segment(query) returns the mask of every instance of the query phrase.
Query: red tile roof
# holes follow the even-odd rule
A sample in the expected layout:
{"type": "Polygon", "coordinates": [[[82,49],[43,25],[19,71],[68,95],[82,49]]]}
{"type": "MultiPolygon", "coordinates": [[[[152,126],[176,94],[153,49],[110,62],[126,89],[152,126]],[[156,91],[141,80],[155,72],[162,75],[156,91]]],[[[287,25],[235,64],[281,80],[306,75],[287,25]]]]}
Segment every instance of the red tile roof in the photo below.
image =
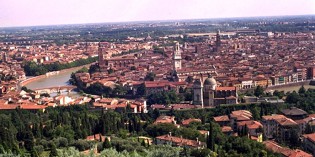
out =
{"type": "Polygon", "coordinates": [[[280,125],[284,126],[288,126],[297,125],[297,123],[293,120],[289,118],[282,118],[280,119],[275,119],[277,123],[278,122],[280,125]]]}
{"type": "Polygon", "coordinates": [[[165,123],[177,124],[176,123],[175,118],[174,116],[160,116],[155,120],[154,124],[165,123]]]}
{"type": "Polygon", "coordinates": [[[263,143],[266,147],[267,149],[277,153],[279,153],[286,157],[312,157],[312,155],[307,153],[303,151],[298,149],[294,150],[290,149],[289,148],[280,146],[279,144],[273,141],[264,141],[263,143]]]}
{"type": "Polygon", "coordinates": [[[230,121],[229,117],[226,115],[221,116],[213,117],[215,122],[225,122],[230,121]]]}
{"type": "Polygon", "coordinates": [[[276,114],[274,115],[262,116],[262,119],[265,120],[272,120],[286,118],[284,115],[278,115],[276,114]]]}
{"type": "Polygon", "coordinates": [[[241,121],[248,120],[252,119],[252,115],[250,111],[244,110],[238,110],[236,111],[232,111],[232,114],[231,112],[230,117],[236,119],[237,121],[241,121]]]}
{"type": "Polygon", "coordinates": [[[234,91],[232,90],[236,90],[236,87],[216,87],[216,89],[214,90],[219,91],[225,90],[223,91],[229,90],[234,91]]]}
{"type": "Polygon", "coordinates": [[[0,110],[12,110],[16,109],[19,105],[7,104],[9,105],[0,105],[0,110]]]}
{"type": "Polygon", "coordinates": [[[313,134],[304,134],[303,137],[306,138],[315,143],[315,133],[311,133],[313,134]]]}
{"type": "Polygon", "coordinates": [[[49,106],[40,105],[32,104],[23,104],[19,105],[15,104],[9,104],[7,105],[0,105],[0,110],[13,110],[17,108],[28,110],[37,110],[44,109],[49,106]]]}
{"type": "Polygon", "coordinates": [[[198,141],[194,140],[185,139],[180,137],[178,137],[167,135],[164,135],[156,137],[156,139],[167,141],[170,141],[174,143],[179,146],[184,146],[199,147],[205,146],[205,143],[203,142],[198,141]]]}
{"type": "Polygon", "coordinates": [[[221,131],[224,133],[228,132],[232,132],[234,130],[229,126],[223,126],[222,128],[221,126],[221,131]]]}
{"type": "Polygon", "coordinates": [[[245,126],[246,125],[248,129],[256,129],[264,127],[263,126],[260,122],[251,120],[252,121],[245,121],[237,122],[237,125],[240,126],[245,126]]]}
{"type": "Polygon", "coordinates": [[[188,125],[192,122],[201,122],[201,120],[200,119],[196,119],[188,118],[190,119],[183,120],[182,123],[184,125],[188,125]]]}

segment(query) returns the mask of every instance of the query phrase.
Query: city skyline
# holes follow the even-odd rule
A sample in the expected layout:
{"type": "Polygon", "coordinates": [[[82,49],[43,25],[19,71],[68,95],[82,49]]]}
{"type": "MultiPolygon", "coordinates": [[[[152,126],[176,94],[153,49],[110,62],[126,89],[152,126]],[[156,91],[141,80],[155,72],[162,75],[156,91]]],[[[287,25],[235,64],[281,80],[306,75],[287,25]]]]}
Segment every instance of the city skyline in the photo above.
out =
{"type": "Polygon", "coordinates": [[[280,0],[276,1],[270,0],[263,1],[243,0],[234,1],[230,0],[223,0],[219,1],[215,0],[208,1],[202,0],[198,0],[193,3],[187,0],[182,1],[178,0],[169,1],[165,0],[131,0],[125,1],[121,0],[113,1],[106,1],[96,0],[92,1],[82,0],[78,2],[73,0],[68,0],[64,2],[61,0],[50,1],[26,0],[25,1],[15,0],[10,1],[0,0],[0,27],[30,26],[43,25],[73,24],[92,23],[119,22],[142,21],[172,20],[191,19],[225,18],[234,17],[248,17],[271,16],[296,15],[310,15],[315,14],[315,1],[307,0],[296,1],[294,0],[280,0]]]}

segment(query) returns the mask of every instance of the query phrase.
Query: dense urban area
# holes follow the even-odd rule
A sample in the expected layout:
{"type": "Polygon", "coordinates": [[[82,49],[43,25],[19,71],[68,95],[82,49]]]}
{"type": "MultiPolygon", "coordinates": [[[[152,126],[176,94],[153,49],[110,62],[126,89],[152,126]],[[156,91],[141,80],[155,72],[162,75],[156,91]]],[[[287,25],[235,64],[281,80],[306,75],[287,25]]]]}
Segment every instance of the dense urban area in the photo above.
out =
{"type": "Polygon", "coordinates": [[[286,16],[280,17],[236,18],[140,22],[66,25],[0,28],[0,156],[28,156],[33,157],[74,156],[169,157],[184,156],[205,157],[240,157],[244,156],[263,157],[311,157],[315,155],[315,16],[286,16]],[[66,81],[60,81],[60,77],[64,77],[66,81]],[[40,84],[44,79],[47,83],[40,84]]]}

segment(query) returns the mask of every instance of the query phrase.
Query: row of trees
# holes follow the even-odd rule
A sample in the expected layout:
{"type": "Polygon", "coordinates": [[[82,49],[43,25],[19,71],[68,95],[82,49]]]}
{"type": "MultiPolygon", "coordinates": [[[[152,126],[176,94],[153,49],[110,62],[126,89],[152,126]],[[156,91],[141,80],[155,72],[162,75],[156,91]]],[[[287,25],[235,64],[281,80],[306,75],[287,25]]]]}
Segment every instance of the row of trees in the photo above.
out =
{"type": "Polygon", "coordinates": [[[42,75],[48,72],[55,71],[57,71],[70,68],[84,65],[92,63],[96,61],[97,59],[97,57],[90,57],[86,59],[81,59],[74,61],[70,63],[62,64],[58,62],[53,63],[49,64],[36,64],[36,63],[31,61],[25,62],[23,63],[23,67],[25,72],[27,76],[35,76],[42,75]]]}
{"type": "MultiPolygon", "coordinates": [[[[128,146],[128,142],[122,139],[128,139],[134,136],[148,136],[153,137],[170,133],[171,132],[176,136],[182,136],[182,137],[195,140],[197,138],[204,142],[208,141],[206,137],[200,134],[198,130],[210,130],[210,134],[212,139],[212,152],[227,154],[247,154],[252,153],[257,154],[262,153],[257,149],[265,149],[261,145],[251,148],[256,151],[243,152],[240,150],[249,150],[246,148],[238,148],[228,145],[228,142],[236,141],[249,143],[243,147],[250,145],[256,145],[256,143],[252,143],[248,140],[242,138],[241,140],[234,137],[228,137],[220,132],[220,128],[217,124],[209,123],[210,117],[202,119],[202,123],[192,123],[186,127],[178,128],[171,124],[166,124],[158,125],[152,124],[155,118],[162,114],[157,110],[151,110],[147,113],[135,114],[128,112],[128,109],[117,112],[111,110],[104,112],[88,110],[88,105],[83,106],[76,106],[49,108],[44,113],[40,112],[32,112],[18,109],[13,111],[1,111],[0,116],[0,147],[3,152],[11,152],[15,154],[20,154],[24,155],[31,154],[35,156],[49,150],[51,154],[55,154],[57,149],[64,149],[68,147],[75,147],[76,149],[83,150],[94,148],[94,144],[102,145],[101,150],[108,147],[113,148],[120,152],[126,150],[130,152],[136,151],[140,153],[145,151],[147,145],[138,140],[139,147],[128,146]],[[115,134],[116,141],[114,137],[110,144],[106,144],[97,142],[91,142],[83,140],[89,135],[93,135],[97,136],[101,134],[109,136],[115,134]]],[[[201,118],[197,115],[213,115],[213,109],[198,111],[191,110],[199,114],[193,114],[188,111],[173,111],[166,114],[170,115],[178,115],[178,121],[186,115],[191,115],[191,118],[201,118]]],[[[189,149],[184,151],[191,154],[211,153],[211,151],[198,151],[189,149]]],[[[180,153],[185,153],[182,150],[180,153]]]]}
{"type": "Polygon", "coordinates": [[[291,106],[294,106],[298,108],[302,109],[309,113],[315,113],[315,103],[314,105],[315,97],[315,89],[308,88],[310,89],[306,90],[303,85],[298,91],[299,92],[292,91],[294,92],[288,93],[287,92],[286,97],[285,101],[291,106]]]}

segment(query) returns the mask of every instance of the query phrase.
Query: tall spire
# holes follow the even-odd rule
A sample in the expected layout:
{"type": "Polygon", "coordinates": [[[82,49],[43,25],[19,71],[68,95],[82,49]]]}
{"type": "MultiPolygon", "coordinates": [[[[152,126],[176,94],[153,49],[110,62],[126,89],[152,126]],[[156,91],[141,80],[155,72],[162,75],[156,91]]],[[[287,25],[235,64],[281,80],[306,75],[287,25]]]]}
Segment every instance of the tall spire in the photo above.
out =
{"type": "Polygon", "coordinates": [[[220,34],[220,30],[217,30],[216,39],[216,44],[217,50],[221,45],[220,34]]]}
{"type": "Polygon", "coordinates": [[[181,57],[180,46],[178,42],[176,42],[175,46],[175,50],[173,54],[173,59],[174,69],[175,71],[181,69],[182,65],[181,64],[181,57]]]}
{"type": "Polygon", "coordinates": [[[103,49],[103,47],[99,41],[98,46],[98,50],[99,64],[100,67],[103,66],[104,62],[103,49]]]}

